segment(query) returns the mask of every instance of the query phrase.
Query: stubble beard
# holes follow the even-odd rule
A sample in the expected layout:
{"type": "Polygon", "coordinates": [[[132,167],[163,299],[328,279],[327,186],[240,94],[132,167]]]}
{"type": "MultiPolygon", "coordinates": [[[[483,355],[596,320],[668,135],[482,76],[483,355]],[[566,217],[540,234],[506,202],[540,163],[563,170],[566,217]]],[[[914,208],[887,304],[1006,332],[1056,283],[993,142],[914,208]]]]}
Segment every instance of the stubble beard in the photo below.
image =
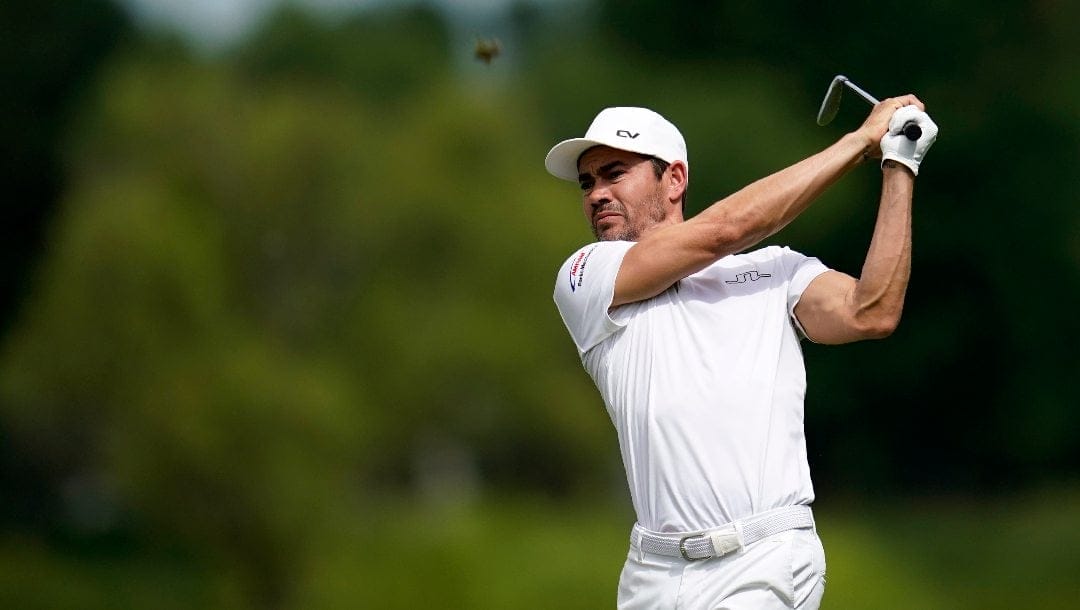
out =
{"type": "Polygon", "coordinates": [[[598,241],[629,241],[636,242],[644,231],[654,225],[659,223],[665,219],[663,201],[658,191],[650,194],[646,199],[642,208],[642,216],[635,218],[629,217],[625,206],[616,202],[611,206],[625,218],[625,224],[619,229],[601,235],[595,223],[591,224],[592,231],[598,241]]]}

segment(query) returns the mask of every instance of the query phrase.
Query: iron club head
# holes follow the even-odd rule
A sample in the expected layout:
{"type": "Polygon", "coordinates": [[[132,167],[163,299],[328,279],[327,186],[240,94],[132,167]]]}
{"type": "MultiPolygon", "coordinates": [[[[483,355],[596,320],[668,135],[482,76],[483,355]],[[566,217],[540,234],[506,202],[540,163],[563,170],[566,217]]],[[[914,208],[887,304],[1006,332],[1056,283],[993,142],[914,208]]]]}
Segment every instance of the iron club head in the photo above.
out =
{"type": "Polygon", "coordinates": [[[820,108],[817,117],[817,125],[824,126],[830,123],[835,117],[838,111],[840,105],[844,84],[849,79],[842,75],[836,75],[832,81],[827,91],[820,108]]]}
{"type": "MultiPolygon", "coordinates": [[[[846,76],[836,75],[830,84],[818,113],[817,120],[818,125],[823,126],[828,124],[836,117],[840,104],[844,87],[849,88],[865,101],[872,106],[878,104],[879,100],[853,83],[846,76]]],[[[903,133],[909,139],[916,142],[921,136],[921,128],[912,120],[903,126],[903,133]]]]}

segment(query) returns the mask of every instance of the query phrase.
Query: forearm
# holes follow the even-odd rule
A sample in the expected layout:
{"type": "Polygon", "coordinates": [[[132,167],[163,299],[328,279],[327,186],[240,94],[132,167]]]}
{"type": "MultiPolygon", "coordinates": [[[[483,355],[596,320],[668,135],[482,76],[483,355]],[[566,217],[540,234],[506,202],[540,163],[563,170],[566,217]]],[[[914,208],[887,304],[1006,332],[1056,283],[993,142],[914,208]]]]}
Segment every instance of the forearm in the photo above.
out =
{"type": "Polygon", "coordinates": [[[722,257],[745,250],[778,231],[795,218],[822,192],[863,159],[873,140],[864,133],[856,132],[846,136],[828,148],[787,168],[755,182],[722,200],[685,222],[660,227],[648,232],[628,251],[616,283],[613,306],[652,297],[679,280],[696,272],[722,257]]]}
{"type": "Polygon", "coordinates": [[[852,312],[859,324],[875,330],[875,335],[889,335],[899,322],[910,274],[912,241],[911,236],[912,202],[914,182],[914,176],[909,170],[892,161],[886,161],[883,171],[882,193],[875,228],[861,274],[852,292],[852,312]]]}
{"type": "MultiPolygon", "coordinates": [[[[809,338],[819,343],[838,344],[889,336],[899,324],[910,274],[912,241],[911,231],[914,179],[919,160],[894,138],[905,138],[897,131],[891,136],[879,136],[883,154],[887,147],[889,154],[882,166],[882,188],[877,219],[860,277],[856,278],[838,271],[830,271],[820,274],[804,290],[794,312],[809,338]]],[[[922,110],[922,103],[912,95],[884,100],[875,106],[863,129],[875,129],[883,117],[891,120],[895,108],[910,104],[922,110]]],[[[922,155],[937,136],[937,126],[923,113],[912,117],[920,122],[924,134],[919,141],[922,155]]]]}
{"type": "Polygon", "coordinates": [[[755,182],[709,207],[690,221],[716,227],[718,255],[725,255],[746,249],[779,231],[797,217],[820,195],[848,171],[860,163],[871,145],[864,134],[856,132],[845,136],[828,148],[795,164],[755,182]]]}

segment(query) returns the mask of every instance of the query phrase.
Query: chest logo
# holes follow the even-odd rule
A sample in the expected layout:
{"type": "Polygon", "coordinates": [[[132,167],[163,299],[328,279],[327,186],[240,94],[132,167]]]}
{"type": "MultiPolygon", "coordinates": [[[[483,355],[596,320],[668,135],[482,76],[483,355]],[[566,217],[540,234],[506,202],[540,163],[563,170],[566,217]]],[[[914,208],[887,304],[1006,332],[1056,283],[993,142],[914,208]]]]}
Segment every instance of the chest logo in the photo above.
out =
{"type": "Polygon", "coordinates": [[[766,278],[771,277],[771,274],[761,273],[755,270],[751,270],[743,273],[737,274],[734,280],[725,280],[725,284],[739,284],[756,281],[762,278],[766,278]]]}

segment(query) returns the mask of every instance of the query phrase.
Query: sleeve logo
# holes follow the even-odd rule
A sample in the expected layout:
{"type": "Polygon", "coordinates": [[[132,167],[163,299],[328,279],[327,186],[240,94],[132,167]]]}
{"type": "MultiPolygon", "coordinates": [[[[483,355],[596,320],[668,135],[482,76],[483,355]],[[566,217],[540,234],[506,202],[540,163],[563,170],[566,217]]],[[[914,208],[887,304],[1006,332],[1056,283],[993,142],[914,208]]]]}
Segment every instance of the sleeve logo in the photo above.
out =
{"type": "Polygon", "coordinates": [[[579,252],[570,268],[569,273],[570,289],[573,293],[577,288],[582,286],[584,278],[584,273],[589,257],[598,245],[594,245],[586,250],[579,252]]]}

